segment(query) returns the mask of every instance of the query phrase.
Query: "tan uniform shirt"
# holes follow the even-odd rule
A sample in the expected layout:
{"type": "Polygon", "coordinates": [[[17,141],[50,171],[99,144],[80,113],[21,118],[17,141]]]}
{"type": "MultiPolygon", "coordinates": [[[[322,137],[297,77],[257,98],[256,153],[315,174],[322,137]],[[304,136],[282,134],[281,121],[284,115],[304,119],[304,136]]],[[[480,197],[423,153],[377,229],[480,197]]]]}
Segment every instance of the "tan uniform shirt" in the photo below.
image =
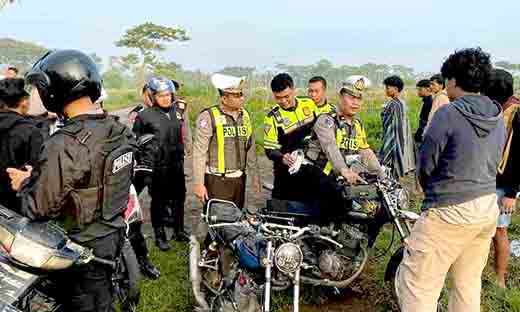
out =
{"type": "MultiPolygon", "coordinates": [[[[204,177],[208,160],[208,152],[211,138],[214,134],[211,113],[207,110],[199,115],[196,121],[196,125],[193,143],[193,174],[194,184],[204,184],[204,177]]],[[[257,177],[259,173],[256,153],[255,136],[254,127],[251,136],[251,146],[247,152],[247,156],[246,168],[253,177],[257,177]]],[[[229,144],[225,145],[225,149],[233,150],[236,145],[229,144]]],[[[237,120],[239,112],[235,112],[231,113],[227,113],[237,120]]]]}

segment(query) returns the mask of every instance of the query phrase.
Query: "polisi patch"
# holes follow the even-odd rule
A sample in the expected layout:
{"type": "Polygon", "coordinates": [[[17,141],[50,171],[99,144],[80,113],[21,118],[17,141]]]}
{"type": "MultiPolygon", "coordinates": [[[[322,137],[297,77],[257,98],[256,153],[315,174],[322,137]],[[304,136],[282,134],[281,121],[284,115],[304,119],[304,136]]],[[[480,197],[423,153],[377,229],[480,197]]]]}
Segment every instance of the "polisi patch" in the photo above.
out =
{"type": "Polygon", "coordinates": [[[114,174],[116,173],[125,167],[131,165],[133,162],[133,152],[127,152],[114,160],[112,168],[112,173],[114,174]]]}

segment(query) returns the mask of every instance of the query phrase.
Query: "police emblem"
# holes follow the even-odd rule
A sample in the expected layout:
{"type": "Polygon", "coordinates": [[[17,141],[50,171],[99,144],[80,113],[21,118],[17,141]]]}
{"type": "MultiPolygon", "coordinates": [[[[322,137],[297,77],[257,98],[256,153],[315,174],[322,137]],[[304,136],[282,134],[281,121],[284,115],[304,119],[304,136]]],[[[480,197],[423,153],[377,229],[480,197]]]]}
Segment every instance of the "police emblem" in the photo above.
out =
{"type": "Polygon", "coordinates": [[[334,123],[332,119],[333,118],[325,118],[324,121],[325,126],[328,128],[332,128],[334,123]]]}
{"type": "Polygon", "coordinates": [[[285,126],[289,126],[291,123],[289,119],[288,118],[284,118],[283,121],[283,123],[285,126]]]}
{"type": "Polygon", "coordinates": [[[311,111],[310,111],[309,107],[304,107],[303,110],[303,112],[305,116],[309,116],[311,115],[311,111]]]}
{"type": "Polygon", "coordinates": [[[222,115],[220,115],[219,118],[219,123],[223,125],[225,125],[227,122],[226,117],[222,115]]]}
{"type": "Polygon", "coordinates": [[[207,120],[203,119],[199,122],[199,127],[202,128],[207,128],[208,124],[207,120]]]}
{"type": "Polygon", "coordinates": [[[268,134],[271,128],[271,125],[267,124],[264,125],[264,130],[265,134],[268,134]]]}

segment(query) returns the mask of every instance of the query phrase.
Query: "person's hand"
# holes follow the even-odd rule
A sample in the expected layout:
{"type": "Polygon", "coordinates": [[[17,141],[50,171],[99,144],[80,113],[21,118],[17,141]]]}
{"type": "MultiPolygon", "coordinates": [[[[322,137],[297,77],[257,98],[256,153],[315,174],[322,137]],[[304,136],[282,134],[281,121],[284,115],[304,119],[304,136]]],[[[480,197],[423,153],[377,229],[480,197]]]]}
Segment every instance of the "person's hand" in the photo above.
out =
{"type": "Polygon", "coordinates": [[[186,144],[185,147],[185,154],[186,158],[190,158],[192,156],[193,148],[192,144],[186,144]]]}
{"type": "Polygon", "coordinates": [[[193,191],[195,195],[200,201],[204,203],[205,202],[209,199],[206,187],[202,184],[195,184],[193,187],[193,191]]]}
{"type": "Polygon", "coordinates": [[[358,182],[363,182],[364,180],[355,172],[349,169],[345,169],[341,170],[341,175],[345,178],[347,182],[351,184],[355,184],[358,182]]]}
{"type": "Polygon", "coordinates": [[[128,116],[128,120],[130,124],[133,124],[134,123],[136,118],[138,114],[137,112],[133,111],[134,112],[130,112],[128,116]]]}
{"type": "Polygon", "coordinates": [[[516,202],[516,198],[513,198],[503,197],[501,201],[502,207],[502,212],[506,214],[513,214],[515,210],[516,202]]]}
{"type": "Polygon", "coordinates": [[[294,164],[296,160],[291,154],[287,153],[283,155],[282,162],[289,167],[290,167],[294,164]]]}
{"type": "Polygon", "coordinates": [[[11,180],[11,186],[14,191],[18,191],[20,189],[21,185],[25,179],[27,179],[31,174],[33,168],[30,166],[25,166],[26,170],[21,170],[14,168],[9,168],[5,170],[8,174],[11,180]]]}
{"type": "Polygon", "coordinates": [[[257,193],[261,193],[262,191],[262,185],[261,181],[260,176],[257,175],[254,179],[253,183],[255,192],[257,193]]]}

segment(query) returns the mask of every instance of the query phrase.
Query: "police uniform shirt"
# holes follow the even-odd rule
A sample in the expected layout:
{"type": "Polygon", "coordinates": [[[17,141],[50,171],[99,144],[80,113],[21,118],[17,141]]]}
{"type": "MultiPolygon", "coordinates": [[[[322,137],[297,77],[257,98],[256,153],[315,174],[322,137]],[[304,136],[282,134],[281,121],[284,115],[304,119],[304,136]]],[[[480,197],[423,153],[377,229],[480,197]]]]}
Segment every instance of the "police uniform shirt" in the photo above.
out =
{"type": "Polygon", "coordinates": [[[340,123],[342,130],[347,135],[342,135],[340,141],[337,133],[338,127],[338,123],[331,114],[321,114],[318,118],[314,126],[313,130],[317,137],[318,142],[312,142],[309,148],[310,152],[315,155],[319,153],[318,149],[325,153],[328,160],[331,164],[333,169],[338,172],[347,168],[343,153],[355,154],[362,150],[370,148],[367,139],[366,131],[361,123],[358,119],[353,119],[350,125],[345,121],[340,123]]]}
{"type": "MultiPolygon", "coordinates": [[[[193,176],[194,184],[204,184],[204,177],[209,159],[208,155],[209,151],[210,142],[214,134],[214,130],[210,110],[205,110],[197,118],[195,127],[196,127],[193,143],[193,176]]],[[[246,169],[254,176],[258,176],[259,173],[256,153],[255,140],[255,133],[253,128],[250,139],[251,145],[246,155],[246,169]]],[[[226,113],[236,120],[239,118],[239,111],[226,113]]],[[[234,149],[236,145],[228,144],[223,148],[228,149],[234,149]]]]}

